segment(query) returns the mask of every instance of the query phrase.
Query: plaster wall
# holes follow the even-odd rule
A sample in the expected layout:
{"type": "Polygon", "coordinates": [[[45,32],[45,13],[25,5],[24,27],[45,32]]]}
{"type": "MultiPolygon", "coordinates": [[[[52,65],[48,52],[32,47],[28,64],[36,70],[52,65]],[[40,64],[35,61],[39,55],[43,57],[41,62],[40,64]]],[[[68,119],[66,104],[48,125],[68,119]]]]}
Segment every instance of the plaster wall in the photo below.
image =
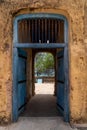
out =
{"type": "Polygon", "coordinates": [[[12,113],[12,80],[12,62],[13,56],[12,58],[13,38],[13,21],[15,17],[19,14],[30,13],[38,12],[38,13],[42,12],[49,13],[53,13],[62,14],[66,16],[68,20],[69,24],[69,44],[68,48],[69,54],[69,75],[70,87],[69,85],[70,91],[69,99],[70,103],[70,122],[75,123],[83,123],[87,122],[87,50],[87,23],[86,25],[87,17],[87,4],[86,0],[67,0],[67,2],[64,0],[36,0],[0,0],[0,123],[5,123],[11,121],[12,113]]]}

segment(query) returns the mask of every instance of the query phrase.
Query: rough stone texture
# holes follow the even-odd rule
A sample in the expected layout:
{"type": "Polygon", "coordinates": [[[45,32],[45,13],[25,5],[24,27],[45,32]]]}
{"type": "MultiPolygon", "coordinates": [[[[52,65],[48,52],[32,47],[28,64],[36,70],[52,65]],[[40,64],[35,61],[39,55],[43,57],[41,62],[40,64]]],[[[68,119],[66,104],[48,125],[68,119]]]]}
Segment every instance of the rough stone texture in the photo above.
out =
{"type": "Polygon", "coordinates": [[[0,0],[0,123],[6,122],[10,122],[8,121],[11,120],[12,112],[12,52],[13,40],[12,42],[13,36],[13,19],[16,15],[24,13],[43,12],[53,13],[57,13],[62,14],[66,16],[69,22],[69,61],[70,89],[70,121],[73,123],[82,123],[87,122],[87,53],[86,55],[87,49],[87,0],[67,0],[67,2],[64,0],[0,0]]]}

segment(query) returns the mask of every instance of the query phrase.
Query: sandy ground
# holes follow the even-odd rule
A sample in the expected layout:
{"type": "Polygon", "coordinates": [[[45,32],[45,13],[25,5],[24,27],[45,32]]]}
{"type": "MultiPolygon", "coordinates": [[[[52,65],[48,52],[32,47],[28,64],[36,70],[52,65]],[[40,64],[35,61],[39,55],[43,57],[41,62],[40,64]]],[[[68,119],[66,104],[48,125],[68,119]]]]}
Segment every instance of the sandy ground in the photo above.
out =
{"type": "Polygon", "coordinates": [[[35,93],[38,94],[54,94],[54,83],[35,83],[35,93]]]}

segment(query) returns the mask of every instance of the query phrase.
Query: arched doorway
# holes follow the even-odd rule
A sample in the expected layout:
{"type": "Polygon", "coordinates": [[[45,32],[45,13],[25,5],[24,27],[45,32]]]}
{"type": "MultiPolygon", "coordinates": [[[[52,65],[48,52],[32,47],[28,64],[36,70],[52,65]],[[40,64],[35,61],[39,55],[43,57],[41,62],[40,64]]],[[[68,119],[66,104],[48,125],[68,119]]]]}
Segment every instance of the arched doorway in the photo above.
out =
{"type": "Polygon", "coordinates": [[[53,54],[49,52],[38,52],[35,54],[34,61],[34,71],[35,87],[35,94],[49,94],[54,95],[55,81],[55,59],[53,54]],[[41,86],[43,87],[40,87],[41,86]]]}
{"type": "MultiPolygon", "coordinates": [[[[24,107],[26,103],[27,98],[26,94],[27,96],[27,73],[26,68],[27,60],[29,56],[33,57],[33,52],[36,50],[54,50],[55,54],[56,62],[56,70],[55,93],[57,96],[57,105],[59,110],[63,113],[64,119],[65,121],[69,121],[69,79],[68,81],[69,74],[68,69],[69,71],[68,60],[68,25],[67,20],[64,16],[56,14],[42,14],[38,13],[40,14],[30,14],[20,15],[15,18],[14,25],[14,36],[13,63],[13,114],[12,112],[13,117],[13,121],[15,121],[17,120],[20,113],[20,112],[24,110],[24,107]],[[31,49],[31,54],[29,53],[30,51],[31,49]]],[[[32,97],[34,94],[33,87],[34,81],[32,77],[33,75],[33,71],[32,74],[30,76],[32,80],[31,86],[32,88],[31,93],[32,97]]],[[[32,59],[30,64],[34,65],[33,64],[33,59],[32,59]]],[[[32,65],[31,71],[32,70],[34,69],[32,65]]]]}

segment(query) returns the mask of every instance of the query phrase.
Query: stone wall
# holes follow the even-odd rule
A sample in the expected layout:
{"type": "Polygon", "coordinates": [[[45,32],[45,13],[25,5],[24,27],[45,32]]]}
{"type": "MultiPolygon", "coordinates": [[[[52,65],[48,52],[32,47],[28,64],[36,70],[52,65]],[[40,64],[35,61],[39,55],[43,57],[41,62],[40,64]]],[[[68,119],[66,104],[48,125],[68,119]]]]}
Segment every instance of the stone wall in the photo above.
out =
{"type": "Polygon", "coordinates": [[[87,122],[87,56],[86,52],[87,48],[86,42],[87,44],[87,29],[85,29],[87,18],[87,2],[85,5],[86,0],[67,0],[67,2],[64,0],[13,0],[1,0],[0,3],[0,122],[7,122],[11,120],[12,114],[12,58],[13,35],[13,19],[14,19],[16,15],[26,13],[32,13],[36,12],[41,13],[39,12],[51,13],[55,13],[62,14],[66,16],[69,22],[69,66],[70,94],[70,121],[73,123],[82,123],[87,122]],[[85,6],[85,11],[84,8],[84,4],[85,6]]]}

